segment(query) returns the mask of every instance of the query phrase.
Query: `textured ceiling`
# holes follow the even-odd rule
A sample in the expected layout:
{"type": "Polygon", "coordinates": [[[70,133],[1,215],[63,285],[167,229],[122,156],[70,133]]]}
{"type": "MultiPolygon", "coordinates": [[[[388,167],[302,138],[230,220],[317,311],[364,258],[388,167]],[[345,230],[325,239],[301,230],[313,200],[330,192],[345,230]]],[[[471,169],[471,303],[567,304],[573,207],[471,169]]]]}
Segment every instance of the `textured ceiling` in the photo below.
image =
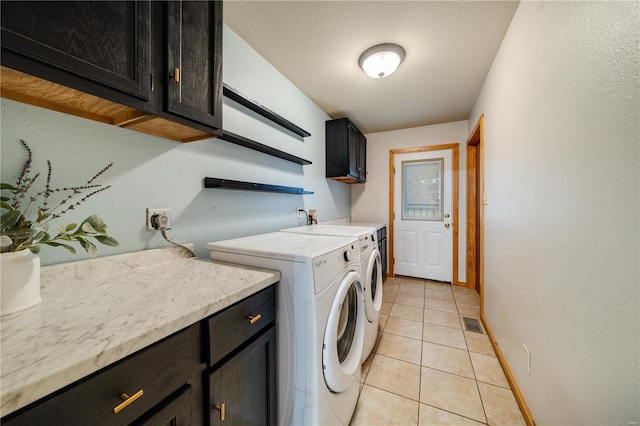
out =
{"type": "Polygon", "coordinates": [[[329,115],[334,118],[347,116],[365,133],[399,129],[467,119],[518,4],[511,1],[280,1],[227,1],[224,5],[224,22],[329,115]],[[358,67],[358,58],[363,51],[374,45],[388,42],[402,45],[406,52],[405,60],[395,74],[383,79],[371,79],[358,67]]]}

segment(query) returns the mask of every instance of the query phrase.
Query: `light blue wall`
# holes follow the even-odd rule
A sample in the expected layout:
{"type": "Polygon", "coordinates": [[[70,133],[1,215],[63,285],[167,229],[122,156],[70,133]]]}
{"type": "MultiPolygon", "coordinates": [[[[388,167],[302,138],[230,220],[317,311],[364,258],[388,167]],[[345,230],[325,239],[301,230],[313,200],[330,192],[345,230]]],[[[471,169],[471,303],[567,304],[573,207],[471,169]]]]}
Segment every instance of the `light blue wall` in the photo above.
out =
{"type": "MultiPolygon", "coordinates": [[[[1,176],[3,182],[14,183],[26,157],[18,139],[26,140],[34,152],[34,169],[46,174],[46,159],[53,163],[53,185],[59,187],[84,183],[109,162],[116,163],[100,181],[113,187],[90,199],[81,208],[62,217],[64,223],[79,221],[96,212],[106,221],[111,235],[121,242],[118,248],[98,246],[98,257],[168,245],[157,232],[147,232],[144,227],[146,207],[168,207],[172,209],[172,228],[168,234],[180,242],[194,242],[199,257],[208,257],[204,246],[207,242],[272,231],[298,225],[295,208],[318,209],[321,221],[350,217],[350,189],[348,185],[324,179],[324,123],[329,117],[239,37],[225,26],[223,64],[224,82],[310,132],[313,136],[302,139],[225,99],[223,109],[224,128],[311,161],[312,165],[303,166],[214,139],[184,144],[3,99],[1,105],[1,176]],[[299,187],[314,191],[314,195],[295,195],[204,189],[202,179],[206,176],[299,187]]],[[[61,249],[46,247],[41,252],[42,264],[60,263],[88,257],[80,247],[76,257],[61,249]]]]}

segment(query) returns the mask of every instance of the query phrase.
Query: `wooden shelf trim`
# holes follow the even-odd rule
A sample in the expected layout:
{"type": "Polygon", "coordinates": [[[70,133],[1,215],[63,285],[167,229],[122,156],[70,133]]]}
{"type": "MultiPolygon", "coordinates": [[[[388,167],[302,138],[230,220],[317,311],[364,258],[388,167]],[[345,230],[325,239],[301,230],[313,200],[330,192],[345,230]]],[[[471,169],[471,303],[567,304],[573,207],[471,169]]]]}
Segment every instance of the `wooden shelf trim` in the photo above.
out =
{"type": "Polygon", "coordinates": [[[205,177],[204,184],[204,188],[217,189],[240,190],[291,194],[314,194],[310,191],[306,191],[302,188],[273,185],[258,183],[239,181],[209,177],[205,177]]]}
{"type": "Polygon", "coordinates": [[[295,163],[303,165],[308,165],[313,163],[310,161],[293,155],[268,146],[255,141],[233,133],[225,130],[223,130],[221,135],[218,138],[234,144],[238,145],[260,152],[295,163]]]}
{"type": "Polygon", "coordinates": [[[223,95],[228,98],[264,117],[292,132],[302,137],[312,136],[310,133],[291,122],[274,112],[254,101],[249,99],[234,89],[223,83],[223,95]]]}

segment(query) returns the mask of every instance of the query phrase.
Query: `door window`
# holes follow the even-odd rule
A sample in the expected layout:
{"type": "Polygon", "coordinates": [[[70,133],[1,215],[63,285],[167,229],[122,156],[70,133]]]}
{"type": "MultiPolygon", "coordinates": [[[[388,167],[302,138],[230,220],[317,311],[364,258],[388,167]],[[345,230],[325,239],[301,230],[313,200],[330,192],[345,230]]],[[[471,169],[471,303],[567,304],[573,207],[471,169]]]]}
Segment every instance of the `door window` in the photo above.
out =
{"type": "Polygon", "coordinates": [[[444,180],[443,176],[444,170],[444,158],[435,158],[437,159],[406,161],[402,161],[402,220],[443,221],[443,206],[444,180]]]}

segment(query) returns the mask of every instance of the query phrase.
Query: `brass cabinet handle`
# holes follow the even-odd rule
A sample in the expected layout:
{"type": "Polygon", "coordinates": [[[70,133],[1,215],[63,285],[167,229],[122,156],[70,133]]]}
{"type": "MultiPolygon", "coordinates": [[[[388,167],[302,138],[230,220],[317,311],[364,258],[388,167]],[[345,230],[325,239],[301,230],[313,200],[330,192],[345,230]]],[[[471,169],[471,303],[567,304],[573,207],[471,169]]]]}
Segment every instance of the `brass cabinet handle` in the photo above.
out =
{"type": "Polygon", "coordinates": [[[249,316],[248,318],[250,322],[250,324],[254,324],[256,322],[261,319],[261,314],[259,314],[255,316],[249,316]]]}
{"type": "Polygon", "coordinates": [[[112,410],[116,414],[122,410],[142,396],[143,396],[144,392],[143,389],[142,389],[137,392],[131,396],[126,395],[128,394],[122,393],[120,396],[123,401],[122,403],[121,403],[112,410]]]}
{"type": "Polygon", "coordinates": [[[213,408],[216,408],[214,409],[220,412],[220,421],[224,421],[225,419],[225,403],[223,402],[219,405],[217,405],[213,408]]]}
{"type": "Polygon", "coordinates": [[[176,82],[179,82],[180,80],[180,70],[177,66],[174,70],[174,75],[173,77],[176,82]]]}

